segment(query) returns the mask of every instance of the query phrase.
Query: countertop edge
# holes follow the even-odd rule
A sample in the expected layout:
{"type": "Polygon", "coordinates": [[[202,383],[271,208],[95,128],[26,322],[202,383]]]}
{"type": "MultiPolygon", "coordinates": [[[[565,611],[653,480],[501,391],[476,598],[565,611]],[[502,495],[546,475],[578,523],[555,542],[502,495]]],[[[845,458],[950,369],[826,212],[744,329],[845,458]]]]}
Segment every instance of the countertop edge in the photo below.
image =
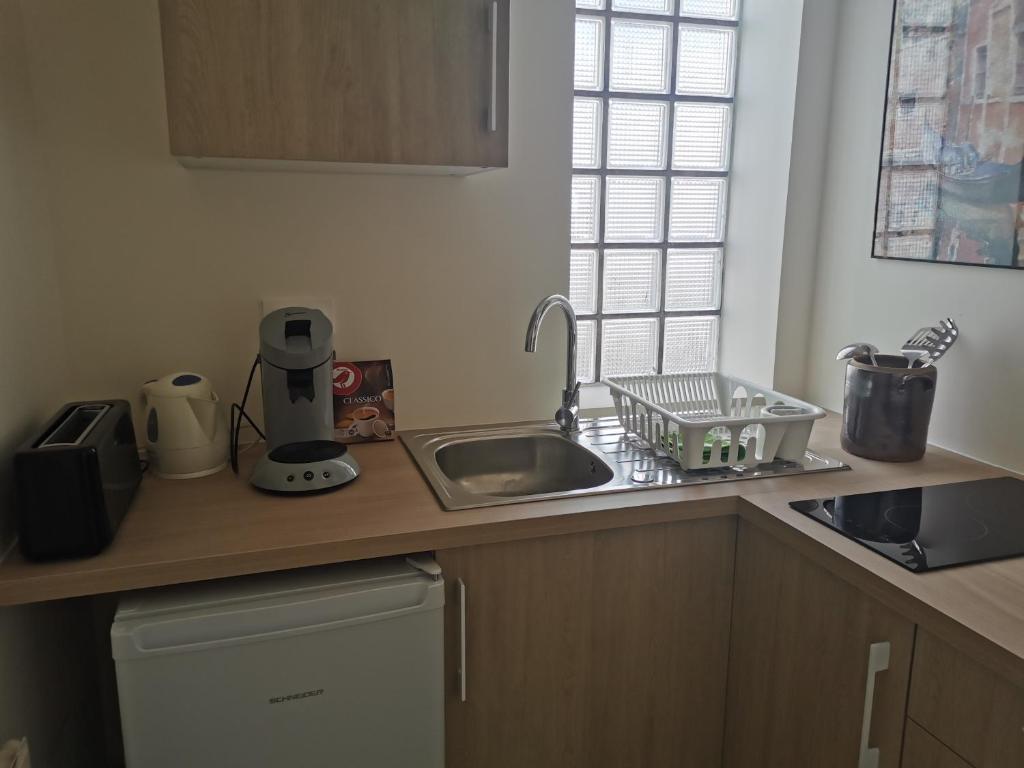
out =
{"type": "Polygon", "coordinates": [[[347,539],[189,559],[135,564],[99,570],[88,570],[89,560],[83,560],[84,571],[22,578],[17,582],[0,583],[0,608],[63,599],[72,599],[165,586],[412,553],[576,533],[736,515],[740,497],[735,495],[703,499],[692,499],[618,508],[566,512],[558,515],[481,523],[437,530],[431,529],[373,537],[347,539]],[[180,577],[183,565],[189,569],[188,578],[180,577]]]}

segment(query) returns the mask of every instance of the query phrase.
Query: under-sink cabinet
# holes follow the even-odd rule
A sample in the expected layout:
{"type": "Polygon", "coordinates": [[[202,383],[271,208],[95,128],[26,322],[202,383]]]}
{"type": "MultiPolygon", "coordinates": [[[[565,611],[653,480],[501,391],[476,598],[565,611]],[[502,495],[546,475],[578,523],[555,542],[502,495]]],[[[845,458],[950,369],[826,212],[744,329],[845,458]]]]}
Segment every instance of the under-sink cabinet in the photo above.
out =
{"type": "Polygon", "coordinates": [[[731,516],[555,536],[442,550],[435,554],[445,574],[446,751],[448,768],[541,768],[642,766],[676,768],[1020,768],[1024,765],[1024,692],[759,526],[731,516]]]}
{"type": "Polygon", "coordinates": [[[914,624],[753,525],[742,521],[738,530],[737,563],[731,643],[724,765],[728,768],[777,768],[797,766],[840,768],[896,768],[900,765],[901,744],[915,628],[914,624]]]}
{"type": "Polygon", "coordinates": [[[719,765],[723,731],[736,519],[722,517],[441,550],[435,553],[446,579],[446,735],[448,768],[540,768],[654,766],[701,768],[719,765]]]}

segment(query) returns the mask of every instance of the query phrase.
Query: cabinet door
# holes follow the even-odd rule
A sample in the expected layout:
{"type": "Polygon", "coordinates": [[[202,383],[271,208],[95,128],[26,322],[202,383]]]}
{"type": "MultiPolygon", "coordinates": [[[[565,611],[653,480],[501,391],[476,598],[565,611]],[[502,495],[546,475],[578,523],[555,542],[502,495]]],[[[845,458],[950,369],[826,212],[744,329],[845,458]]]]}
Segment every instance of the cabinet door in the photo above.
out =
{"type": "Polygon", "coordinates": [[[734,519],[721,518],[438,551],[448,588],[446,611],[446,728],[448,768],[538,768],[652,766],[707,768],[720,765],[735,532],[734,519]],[[460,668],[465,651],[465,701],[461,695],[460,668]],[[462,644],[461,589],[465,598],[465,640],[462,644]]]}
{"type": "Polygon", "coordinates": [[[740,524],[730,660],[725,761],[726,768],[767,768],[801,766],[849,768],[872,764],[870,752],[861,763],[862,741],[866,734],[867,748],[878,750],[876,766],[896,768],[899,763],[915,625],[745,521],[740,524]]]}
{"type": "Polygon", "coordinates": [[[358,163],[482,167],[507,165],[509,0],[169,0],[160,0],[167,106],[172,154],[188,157],[294,160],[358,163]]]}
{"type": "Polygon", "coordinates": [[[1024,691],[927,631],[918,630],[909,703],[909,715],[943,742],[978,768],[1021,768],[1024,764],[1024,691]]]}
{"type": "Polygon", "coordinates": [[[913,720],[908,720],[906,726],[902,768],[972,768],[972,766],[918,725],[913,720]]]}

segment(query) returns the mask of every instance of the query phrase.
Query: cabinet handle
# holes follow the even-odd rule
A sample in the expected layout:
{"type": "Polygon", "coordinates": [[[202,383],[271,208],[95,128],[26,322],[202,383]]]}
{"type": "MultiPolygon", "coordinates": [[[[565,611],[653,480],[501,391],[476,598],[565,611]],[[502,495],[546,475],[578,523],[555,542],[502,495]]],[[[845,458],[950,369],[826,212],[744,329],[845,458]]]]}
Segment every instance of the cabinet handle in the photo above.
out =
{"type": "Polygon", "coordinates": [[[461,702],[467,702],[467,615],[466,611],[467,589],[463,580],[460,578],[456,580],[459,606],[459,653],[458,674],[459,698],[461,702]]]}
{"type": "Polygon", "coordinates": [[[488,131],[497,132],[497,79],[498,57],[498,0],[493,0],[490,8],[488,26],[491,38],[490,98],[488,108],[488,131]]]}
{"type": "Polygon", "coordinates": [[[877,768],[880,760],[880,750],[876,747],[869,747],[870,734],[877,674],[889,668],[891,647],[890,641],[870,644],[866,683],[858,768],[877,768]]]}

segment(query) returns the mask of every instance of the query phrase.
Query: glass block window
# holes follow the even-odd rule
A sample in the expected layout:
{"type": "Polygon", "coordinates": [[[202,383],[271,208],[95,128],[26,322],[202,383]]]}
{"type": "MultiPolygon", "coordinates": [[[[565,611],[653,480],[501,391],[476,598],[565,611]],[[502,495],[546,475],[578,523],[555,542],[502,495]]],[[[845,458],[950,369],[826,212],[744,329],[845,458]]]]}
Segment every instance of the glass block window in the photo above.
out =
{"type": "Polygon", "coordinates": [[[570,271],[570,299],[580,321],[577,369],[582,382],[594,382],[606,376],[659,372],[672,373],[714,370],[717,366],[729,166],[733,123],[739,0],[576,0],[575,66],[570,271]]]}

